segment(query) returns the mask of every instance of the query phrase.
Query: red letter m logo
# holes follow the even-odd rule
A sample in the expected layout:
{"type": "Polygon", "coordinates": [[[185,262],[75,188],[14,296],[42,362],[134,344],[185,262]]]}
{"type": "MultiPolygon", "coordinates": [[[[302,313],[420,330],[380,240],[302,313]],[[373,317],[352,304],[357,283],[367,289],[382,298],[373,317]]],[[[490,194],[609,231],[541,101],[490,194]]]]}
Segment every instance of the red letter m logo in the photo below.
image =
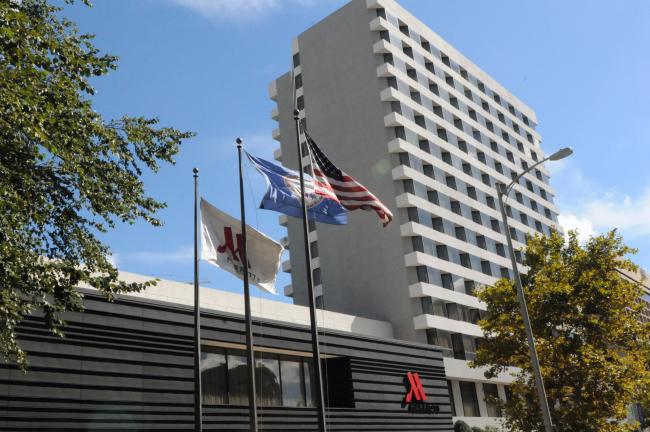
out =
{"type": "Polygon", "coordinates": [[[235,243],[234,241],[231,227],[224,227],[225,244],[219,245],[217,249],[219,253],[230,252],[231,258],[235,261],[244,262],[243,255],[243,240],[241,234],[236,234],[236,241],[237,245],[235,249],[235,243]]]}
{"type": "Polygon", "coordinates": [[[407,372],[407,380],[405,380],[405,385],[407,385],[408,392],[405,397],[405,402],[410,403],[414,397],[416,401],[426,401],[426,396],[421,382],[418,373],[407,372]]]}

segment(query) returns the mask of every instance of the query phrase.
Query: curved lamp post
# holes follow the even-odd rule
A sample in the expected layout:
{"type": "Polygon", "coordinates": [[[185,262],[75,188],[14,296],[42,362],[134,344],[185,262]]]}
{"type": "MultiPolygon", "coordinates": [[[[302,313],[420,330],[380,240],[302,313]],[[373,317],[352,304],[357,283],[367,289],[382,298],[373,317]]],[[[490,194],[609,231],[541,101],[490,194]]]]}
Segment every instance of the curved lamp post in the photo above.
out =
{"type": "Polygon", "coordinates": [[[533,335],[522,285],[513,247],[504,203],[515,184],[526,174],[530,172],[536,167],[549,160],[554,161],[562,159],[571,155],[574,151],[569,147],[561,149],[536,163],[521,173],[507,185],[499,183],[497,186],[498,198],[502,217],[505,229],[505,233],[511,261],[521,314],[523,319],[528,343],[531,361],[540,404],[540,408],[544,424],[545,432],[553,432],[553,427],[547,398],[542,377],[533,335]]]}

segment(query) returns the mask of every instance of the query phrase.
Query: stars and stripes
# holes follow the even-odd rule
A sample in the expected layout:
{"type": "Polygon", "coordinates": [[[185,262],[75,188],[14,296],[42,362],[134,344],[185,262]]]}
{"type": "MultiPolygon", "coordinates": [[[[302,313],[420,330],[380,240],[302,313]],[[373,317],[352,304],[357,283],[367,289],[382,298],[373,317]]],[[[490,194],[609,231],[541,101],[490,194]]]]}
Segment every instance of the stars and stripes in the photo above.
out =
{"type": "Polygon", "coordinates": [[[305,131],[305,137],[314,161],[313,166],[314,178],[320,188],[332,190],[335,195],[342,206],[349,210],[355,210],[359,209],[376,212],[385,227],[392,220],[393,216],[389,209],[373,194],[366,188],[353,178],[334,165],[324,154],[311,137],[305,131]]]}

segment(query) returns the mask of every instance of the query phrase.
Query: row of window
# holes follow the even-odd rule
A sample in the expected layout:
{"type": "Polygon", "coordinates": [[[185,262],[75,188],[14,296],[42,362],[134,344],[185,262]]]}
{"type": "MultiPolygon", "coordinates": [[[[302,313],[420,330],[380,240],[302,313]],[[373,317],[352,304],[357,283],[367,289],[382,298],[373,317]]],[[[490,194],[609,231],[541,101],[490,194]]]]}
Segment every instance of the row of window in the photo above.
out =
{"type": "MultiPolygon", "coordinates": [[[[376,11],[377,16],[384,18],[395,27],[401,29],[399,31],[421,46],[424,50],[440,60],[444,64],[453,71],[460,75],[465,81],[474,86],[481,92],[491,99],[500,106],[506,109],[516,118],[529,127],[534,128],[535,124],[531,121],[511,104],[501,98],[500,95],[492,90],[462,67],[450,59],[449,56],[432,45],[423,37],[419,35],[402,22],[392,14],[388,13],[385,9],[381,8],[376,11]]],[[[412,52],[412,48],[404,43],[402,48],[407,55],[412,52]]],[[[385,34],[380,34],[381,37],[388,41],[391,39],[385,34]]],[[[502,114],[498,109],[497,112],[502,114]]]]}
{"type": "MultiPolygon", "coordinates": [[[[454,394],[452,382],[448,380],[448,388],[452,405],[452,416],[477,417],[483,416],[492,417],[501,417],[502,413],[498,402],[500,398],[497,385],[490,383],[478,383],[474,382],[458,381],[458,386],[460,391],[460,395],[462,412],[456,409],[453,396],[454,394]],[[486,411],[482,416],[478,401],[477,392],[477,386],[482,386],[486,411]]],[[[506,393],[508,393],[508,387],[505,385],[506,393]]]]}
{"type": "MultiPolygon", "coordinates": [[[[420,172],[426,176],[447,186],[448,188],[459,191],[464,191],[466,196],[477,202],[496,210],[495,198],[479,189],[459,179],[455,176],[423,161],[409,153],[399,153],[399,160],[400,164],[414,169],[420,172]]],[[[506,210],[508,215],[513,218],[517,218],[525,225],[535,229],[541,233],[548,233],[551,229],[533,217],[529,218],[527,214],[519,210],[513,210],[510,206],[506,204],[506,210]]],[[[515,198],[519,203],[551,220],[554,216],[549,209],[543,206],[539,206],[536,201],[526,197],[528,203],[524,202],[524,195],[517,191],[515,191],[515,198]]],[[[492,185],[490,176],[483,172],[479,172],[481,181],[488,186],[492,185]]],[[[463,164],[465,174],[476,178],[476,173],[469,168],[469,164],[463,164]]]]}
{"type": "MultiPolygon", "coordinates": [[[[443,154],[450,153],[439,146],[432,146],[430,141],[411,130],[402,126],[397,126],[393,128],[394,134],[394,138],[398,138],[420,147],[424,151],[429,153],[442,159],[443,154]]],[[[467,143],[449,132],[445,129],[434,124],[430,126],[436,129],[435,134],[441,139],[455,146],[464,153],[468,154],[485,166],[489,167],[485,153],[478,150],[472,149],[472,153],[470,153],[467,143]]],[[[544,187],[535,185],[526,175],[518,180],[518,184],[524,187],[533,194],[539,195],[542,199],[551,203],[553,202],[552,196],[548,194],[544,187]]],[[[486,173],[469,163],[469,158],[464,160],[459,158],[461,169],[470,174],[477,170],[481,179],[488,187],[500,182],[486,173]],[[468,165],[463,167],[463,163],[468,165]]],[[[518,173],[495,163],[493,168],[505,176],[508,172],[512,180],[516,179],[518,173]]],[[[451,163],[453,166],[453,159],[449,159],[451,163]]],[[[429,127],[424,128],[429,130],[429,127]]]]}
{"type": "MultiPolygon", "coordinates": [[[[436,205],[449,210],[455,214],[464,218],[470,220],[478,225],[486,226],[496,233],[503,233],[503,224],[497,219],[483,213],[438,191],[426,189],[428,188],[417,181],[409,180],[403,180],[404,192],[411,193],[436,205]]],[[[406,215],[409,221],[415,222],[438,231],[451,234],[451,230],[445,229],[445,219],[435,214],[430,213],[423,208],[415,207],[408,207],[406,211],[406,215]]],[[[528,234],[513,227],[510,227],[510,233],[513,240],[524,243],[528,234]]],[[[471,241],[476,237],[470,237],[471,241]]],[[[486,243],[490,245],[490,251],[492,243],[486,243]]],[[[479,245],[477,240],[474,244],[479,245]]]]}
{"type": "Polygon", "coordinates": [[[423,314],[434,315],[454,320],[467,322],[473,324],[477,324],[478,320],[483,318],[486,312],[477,308],[473,308],[463,305],[451,302],[447,302],[443,300],[426,296],[428,297],[421,297],[420,299],[423,314]]]}
{"type": "MultiPolygon", "coordinates": [[[[511,148],[526,156],[526,150],[522,142],[511,136],[505,129],[499,130],[492,122],[482,115],[478,115],[475,110],[445,90],[440,88],[430,79],[419,74],[416,70],[404,65],[406,75],[412,80],[417,82],[441,99],[446,100],[457,110],[467,115],[481,127],[486,129],[509,144],[511,148]]],[[[430,98],[422,94],[407,83],[396,77],[392,76],[386,78],[387,86],[397,90],[428,111],[432,112],[449,123],[454,125],[459,129],[470,135],[474,133],[473,127],[463,121],[451,112],[447,110],[430,98]]],[[[384,54],[382,60],[395,65],[398,69],[402,69],[402,62],[393,58],[392,54],[384,54]]],[[[531,149],[530,156],[533,161],[538,161],[537,151],[531,149]]],[[[394,111],[398,112],[399,102],[393,101],[394,111]]],[[[485,134],[488,139],[490,134],[485,134]]]]}
{"type": "MultiPolygon", "coordinates": [[[[313,365],[310,359],[267,353],[256,354],[255,373],[257,403],[261,406],[273,406],[306,407],[315,405],[314,389],[311,384],[313,380],[313,365]]],[[[201,354],[202,395],[203,403],[207,405],[248,405],[248,371],[245,351],[240,350],[205,347],[201,354]]]]}

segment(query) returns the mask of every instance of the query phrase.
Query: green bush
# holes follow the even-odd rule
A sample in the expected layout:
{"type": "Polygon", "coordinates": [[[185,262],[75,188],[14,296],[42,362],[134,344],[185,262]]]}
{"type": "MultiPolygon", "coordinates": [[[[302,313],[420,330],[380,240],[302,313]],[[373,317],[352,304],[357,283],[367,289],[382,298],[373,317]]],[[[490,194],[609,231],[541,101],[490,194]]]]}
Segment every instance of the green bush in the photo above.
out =
{"type": "Polygon", "coordinates": [[[485,432],[485,430],[481,428],[474,426],[476,427],[472,427],[471,430],[473,432],[485,432]]]}
{"type": "Polygon", "coordinates": [[[460,420],[455,423],[454,428],[454,432],[473,432],[471,427],[466,423],[460,420]]]}

